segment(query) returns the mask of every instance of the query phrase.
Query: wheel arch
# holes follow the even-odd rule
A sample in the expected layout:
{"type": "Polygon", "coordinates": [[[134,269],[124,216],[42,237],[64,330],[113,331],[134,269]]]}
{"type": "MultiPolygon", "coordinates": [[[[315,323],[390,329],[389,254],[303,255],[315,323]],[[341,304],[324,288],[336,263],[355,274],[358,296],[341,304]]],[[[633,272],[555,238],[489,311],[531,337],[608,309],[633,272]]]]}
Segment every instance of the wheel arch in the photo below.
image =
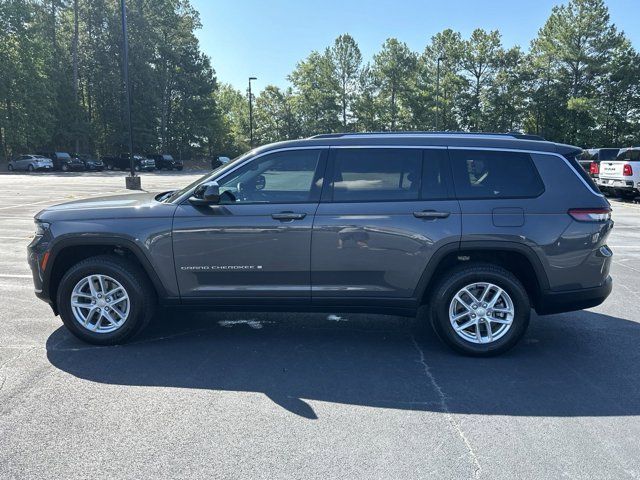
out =
{"type": "Polygon", "coordinates": [[[442,247],[433,255],[422,276],[416,290],[416,298],[420,304],[425,304],[436,283],[448,270],[462,264],[474,262],[488,263],[500,266],[514,274],[523,284],[530,298],[532,306],[536,306],[541,296],[542,292],[549,289],[549,282],[543,266],[538,256],[529,246],[515,242],[475,241],[466,241],[458,243],[446,245],[442,247]]]}
{"type": "Polygon", "coordinates": [[[69,268],[80,261],[93,256],[108,254],[120,256],[138,265],[145,273],[153,286],[158,298],[164,298],[168,295],[161,281],[150,262],[140,247],[132,240],[119,236],[90,238],[79,236],[69,236],[58,239],[51,249],[48,263],[49,267],[45,272],[43,286],[43,291],[49,299],[54,310],[57,314],[57,307],[56,302],[58,285],[64,274],[69,268]]]}

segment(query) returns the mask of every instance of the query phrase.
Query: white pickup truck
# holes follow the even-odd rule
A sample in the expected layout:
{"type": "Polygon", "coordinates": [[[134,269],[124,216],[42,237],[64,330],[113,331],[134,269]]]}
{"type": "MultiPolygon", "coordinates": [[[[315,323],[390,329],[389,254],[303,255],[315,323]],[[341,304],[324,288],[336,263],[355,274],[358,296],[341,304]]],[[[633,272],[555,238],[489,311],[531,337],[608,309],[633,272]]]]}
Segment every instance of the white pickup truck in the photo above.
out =
{"type": "Polygon", "coordinates": [[[614,161],[601,161],[597,183],[600,189],[603,193],[607,193],[628,198],[633,198],[640,195],[640,147],[622,148],[614,161]]]}

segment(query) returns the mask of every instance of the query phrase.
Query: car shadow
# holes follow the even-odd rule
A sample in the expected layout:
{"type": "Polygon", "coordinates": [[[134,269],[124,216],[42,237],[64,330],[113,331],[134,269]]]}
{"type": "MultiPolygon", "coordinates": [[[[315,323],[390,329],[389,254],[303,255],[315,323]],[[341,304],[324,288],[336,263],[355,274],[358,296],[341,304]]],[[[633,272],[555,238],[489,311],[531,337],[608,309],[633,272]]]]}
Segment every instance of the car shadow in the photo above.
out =
{"type": "Polygon", "coordinates": [[[309,419],[317,418],[309,401],[334,402],[380,408],[439,411],[455,413],[524,416],[613,416],[640,414],[640,324],[600,313],[584,312],[533,318],[528,334],[518,346],[502,356],[482,359],[459,356],[445,347],[429,332],[415,334],[415,326],[397,317],[348,315],[348,321],[335,315],[301,314],[174,313],[157,320],[144,336],[127,345],[114,347],[94,347],[78,341],[62,327],[53,332],[47,342],[47,358],[56,368],[82,379],[107,384],[253,392],[261,392],[290,412],[309,419]]]}

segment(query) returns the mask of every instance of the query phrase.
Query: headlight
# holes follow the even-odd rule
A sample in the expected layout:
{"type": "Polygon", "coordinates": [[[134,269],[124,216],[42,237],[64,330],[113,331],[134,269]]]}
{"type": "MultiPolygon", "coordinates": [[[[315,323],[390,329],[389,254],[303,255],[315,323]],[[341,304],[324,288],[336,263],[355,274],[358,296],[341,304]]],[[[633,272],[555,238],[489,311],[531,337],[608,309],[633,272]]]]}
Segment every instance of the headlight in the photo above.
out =
{"type": "Polygon", "coordinates": [[[41,236],[43,235],[49,230],[50,224],[45,222],[36,221],[35,224],[35,235],[37,236],[41,236]]]}

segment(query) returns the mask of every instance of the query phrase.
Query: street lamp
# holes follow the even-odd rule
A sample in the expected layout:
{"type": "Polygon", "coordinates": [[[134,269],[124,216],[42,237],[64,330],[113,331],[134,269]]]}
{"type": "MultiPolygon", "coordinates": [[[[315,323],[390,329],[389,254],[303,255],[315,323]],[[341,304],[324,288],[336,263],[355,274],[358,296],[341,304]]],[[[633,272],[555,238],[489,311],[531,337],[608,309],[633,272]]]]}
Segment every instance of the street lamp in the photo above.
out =
{"type": "Polygon", "coordinates": [[[130,163],[130,174],[126,178],[126,188],[132,190],[141,190],[141,178],[135,174],[133,151],[132,130],[131,109],[131,104],[129,80],[128,40],[126,10],[126,0],[121,0],[121,13],[122,21],[123,43],[123,76],[128,124],[128,136],[130,163]]]}
{"type": "Polygon", "coordinates": [[[252,100],[251,81],[253,80],[257,80],[257,77],[249,77],[249,87],[248,91],[249,101],[249,110],[250,132],[250,147],[253,148],[253,119],[252,104],[252,100]]]}
{"type": "Polygon", "coordinates": [[[448,59],[444,56],[439,56],[437,59],[437,64],[436,87],[436,101],[435,124],[435,131],[438,131],[438,119],[440,106],[439,97],[440,70],[440,63],[448,59]]]}

